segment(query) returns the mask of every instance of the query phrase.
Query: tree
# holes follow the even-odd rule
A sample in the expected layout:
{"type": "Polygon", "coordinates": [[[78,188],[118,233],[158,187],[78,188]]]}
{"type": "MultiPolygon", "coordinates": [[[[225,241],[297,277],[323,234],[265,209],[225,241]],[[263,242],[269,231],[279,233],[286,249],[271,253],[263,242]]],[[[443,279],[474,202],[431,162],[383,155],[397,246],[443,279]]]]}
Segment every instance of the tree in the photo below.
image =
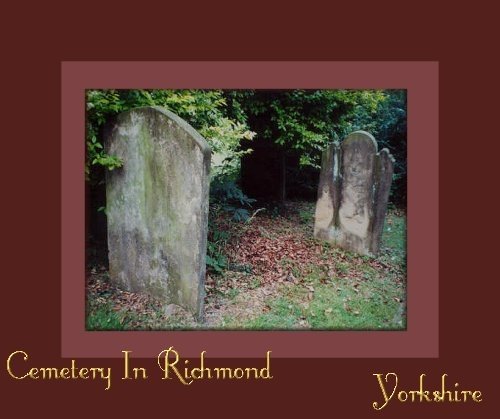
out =
{"type": "Polygon", "coordinates": [[[221,90],[88,90],[87,95],[87,151],[86,170],[89,180],[94,181],[102,177],[101,171],[95,169],[102,167],[112,171],[123,164],[116,156],[111,156],[105,153],[102,135],[102,127],[111,117],[119,113],[133,108],[145,106],[162,106],[177,114],[188,122],[206,138],[212,149],[212,153],[223,157],[213,172],[213,176],[234,176],[239,167],[239,159],[244,152],[239,147],[242,139],[251,140],[255,134],[249,130],[245,123],[228,117],[226,98],[221,90]]]}
{"type": "MultiPolygon", "coordinates": [[[[239,177],[241,157],[252,152],[254,136],[259,144],[268,144],[268,150],[279,151],[284,166],[288,154],[297,157],[300,167],[319,168],[321,152],[331,141],[340,141],[354,130],[363,129],[373,134],[381,147],[387,147],[396,158],[395,179],[393,186],[393,201],[404,206],[406,198],[406,90],[310,90],[297,89],[291,90],[87,90],[87,158],[86,171],[90,182],[102,181],[103,173],[101,169],[113,170],[123,163],[115,157],[107,155],[104,150],[101,129],[108,119],[117,113],[141,106],[163,106],[185,119],[206,138],[213,151],[212,179],[220,183],[229,180],[235,181],[239,177]]],[[[283,166],[283,187],[287,169],[283,166]]]]}
{"type": "Polygon", "coordinates": [[[251,156],[254,161],[258,160],[266,167],[256,170],[258,176],[272,164],[280,164],[284,167],[271,173],[268,178],[280,178],[284,196],[287,168],[283,166],[287,160],[286,156],[298,156],[299,165],[304,173],[308,172],[307,167],[319,168],[322,150],[333,141],[339,142],[351,132],[361,129],[372,133],[377,139],[381,148],[386,147],[396,156],[395,181],[393,191],[401,204],[404,204],[406,193],[406,91],[375,90],[247,90],[245,91],[226,91],[229,113],[235,118],[247,123],[251,129],[257,133],[256,141],[248,148],[267,143],[267,147],[260,147],[257,152],[269,154],[269,162],[251,156]]]}

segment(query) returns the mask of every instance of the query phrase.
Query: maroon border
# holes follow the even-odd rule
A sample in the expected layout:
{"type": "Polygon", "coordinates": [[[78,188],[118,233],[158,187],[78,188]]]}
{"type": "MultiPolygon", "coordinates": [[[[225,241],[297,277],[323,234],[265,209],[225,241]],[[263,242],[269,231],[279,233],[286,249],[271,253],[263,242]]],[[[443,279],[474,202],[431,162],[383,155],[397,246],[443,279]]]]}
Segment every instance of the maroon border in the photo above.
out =
{"type": "Polygon", "coordinates": [[[210,358],[262,358],[269,349],[275,358],[390,357],[438,357],[438,62],[432,62],[230,62],[67,62],[62,62],[62,125],[61,160],[62,295],[61,343],[62,357],[121,357],[121,350],[133,350],[136,357],[153,358],[163,349],[173,345],[185,357],[197,357],[203,349],[210,358]],[[84,227],[84,90],[90,88],[358,88],[399,88],[408,90],[408,316],[406,331],[174,331],[150,332],[85,332],[84,227]]]}

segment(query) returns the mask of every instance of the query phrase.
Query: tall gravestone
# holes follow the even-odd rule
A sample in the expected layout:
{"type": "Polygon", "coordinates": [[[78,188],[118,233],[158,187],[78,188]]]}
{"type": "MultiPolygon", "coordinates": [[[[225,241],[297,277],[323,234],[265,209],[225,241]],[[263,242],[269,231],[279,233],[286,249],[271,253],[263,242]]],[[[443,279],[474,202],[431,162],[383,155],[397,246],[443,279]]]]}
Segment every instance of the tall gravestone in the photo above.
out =
{"type": "Polygon", "coordinates": [[[186,122],[174,114],[162,108],[147,107],[136,109],[120,114],[108,133],[106,142],[107,152],[122,159],[123,167],[108,172],[106,180],[106,209],[108,225],[109,270],[111,280],[124,289],[136,292],[145,292],[160,299],[166,304],[176,304],[187,309],[200,318],[203,312],[205,265],[207,238],[210,149],[205,139],[186,122]]]}
{"type": "Polygon", "coordinates": [[[377,153],[377,143],[371,134],[363,131],[356,131],[348,136],[340,145],[332,144],[323,153],[317,204],[316,208],[314,233],[315,237],[329,242],[345,249],[362,254],[378,254],[392,179],[394,160],[386,148],[377,153]]]}

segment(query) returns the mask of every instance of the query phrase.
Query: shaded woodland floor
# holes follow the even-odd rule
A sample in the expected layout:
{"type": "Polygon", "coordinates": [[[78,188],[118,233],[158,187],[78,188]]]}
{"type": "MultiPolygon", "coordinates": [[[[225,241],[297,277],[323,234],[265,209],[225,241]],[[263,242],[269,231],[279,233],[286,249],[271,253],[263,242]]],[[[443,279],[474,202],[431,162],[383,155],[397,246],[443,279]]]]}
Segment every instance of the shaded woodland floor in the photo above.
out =
{"type": "Polygon", "coordinates": [[[401,330],[406,328],[406,215],[403,211],[391,210],[386,218],[381,254],[377,257],[359,256],[333,247],[313,238],[314,203],[300,202],[289,202],[279,209],[264,209],[246,222],[233,222],[223,213],[212,216],[209,240],[210,262],[206,278],[205,319],[200,323],[178,306],[162,307],[160,302],[146,295],[122,291],[113,286],[104,267],[93,267],[87,279],[87,330],[252,329],[268,330],[313,329],[401,330]]]}

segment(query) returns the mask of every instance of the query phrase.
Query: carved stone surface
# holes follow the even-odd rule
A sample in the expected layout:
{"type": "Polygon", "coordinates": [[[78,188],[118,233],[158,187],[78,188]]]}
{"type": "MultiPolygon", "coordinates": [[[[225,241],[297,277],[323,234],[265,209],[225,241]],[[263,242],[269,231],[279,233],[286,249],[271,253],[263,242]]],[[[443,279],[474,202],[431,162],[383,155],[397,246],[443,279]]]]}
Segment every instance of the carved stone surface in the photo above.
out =
{"type": "Polygon", "coordinates": [[[377,154],[377,144],[374,138],[369,133],[362,131],[356,131],[348,136],[340,146],[332,144],[323,153],[322,164],[316,209],[314,234],[316,238],[322,239],[351,251],[362,254],[378,254],[392,178],[393,168],[393,158],[386,149],[377,154]]]}
{"type": "Polygon", "coordinates": [[[203,307],[206,248],[207,244],[210,149],[205,140],[186,122],[174,114],[162,108],[148,107],[136,109],[120,114],[108,134],[106,143],[107,153],[123,159],[123,167],[108,172],[106,180],[109,262],[110,279],[121,287],[130,291],[145,292],[160,299],[166,304],[178,304],[198,316],[202,315],[203,307]]]}

